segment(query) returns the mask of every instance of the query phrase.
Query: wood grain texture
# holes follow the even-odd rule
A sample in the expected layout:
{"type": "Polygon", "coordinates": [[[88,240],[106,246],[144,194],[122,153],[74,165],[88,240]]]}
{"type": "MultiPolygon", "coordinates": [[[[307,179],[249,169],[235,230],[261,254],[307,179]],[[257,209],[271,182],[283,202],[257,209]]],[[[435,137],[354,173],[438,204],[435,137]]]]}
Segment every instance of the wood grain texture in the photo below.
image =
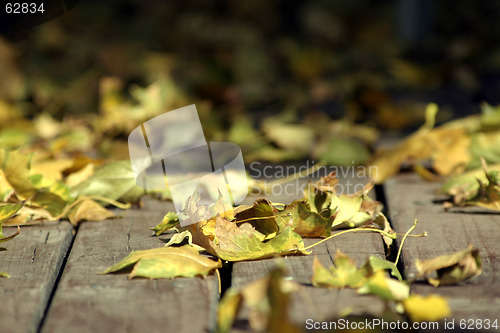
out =
{"type": "MultiPolygon", "coordinates": [[[[147,229],[161,221],[164,213],[163,208],[148,212],[143,209],[124,211],[125,217],[96,223],[88,222],[82,224],[78,232],[65,269],[44,325],[42,332],[200,332],[214,328],[218,293],[218,283],[216,277],[212,275],[205,279],[197,278],[181,278],[170,280],[151,280],[139,278],[128,280],[126,274],[102,275],[96,274],[129,254],[131,250],[140,250],[162,246],[164,243],[160,238],[152,237],[152,231],[147,229]]],[[[164,207],[168,211],[174,207],[164,207]]]]}
{"type": "MultiPolygon", "coordinates": [[[[73,227],[67,222],[52,222],[41,225],[23,227],[19,235],[11,241],[2,244],[7,250],[0,252],[0,270],[11,274],[11,279],[0,279],[0,303],[2,307],[0,312],[1,332],[36,332],[44,313],[63,261],[73,236],[73,227]]],[[[10,234],[16,230],[13,228],[4,228],[5,234],[10,234]]]]}
{"type": "Polygon", "coordinates": [[[433,203],[440,184],[426,182],[415,175],[404,174],[389,180],[384,187],[393,228],[400,233],[404,233],[413,223],[414,219],[418,218],[418,224],[412,233],[416,234],[428,231],[428,237],[422,238],[406,238],[402,251],[406,278],[414,279],[416,273],[415,260],[420,259],[427,259],[464,249],[470,244],[479,249],[483,262],[483,271],[482,275],[459,285],[434,288],[425,282],[415,282],[412,287],[412,292],[427,294],[435,293],[449,297],[454,317],[467,319],[471,318],[492,319],[498,318],[500,310],[500,215],[495,213],[485,214],[477,214],[445,212],[441,204],[433,203]]]}

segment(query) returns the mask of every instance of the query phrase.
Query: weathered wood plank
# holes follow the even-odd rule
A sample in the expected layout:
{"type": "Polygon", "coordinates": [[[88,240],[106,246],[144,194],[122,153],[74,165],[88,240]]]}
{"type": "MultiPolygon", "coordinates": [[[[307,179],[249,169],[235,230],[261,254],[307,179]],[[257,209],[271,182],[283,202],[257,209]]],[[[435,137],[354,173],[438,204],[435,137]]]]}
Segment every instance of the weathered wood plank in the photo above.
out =
{"type": "MultiPolygon", "coordinates": [[[[294,296],[290,310],[290,317],[300,326],[305,327],[305,319],[324,320],[338,318],[339,314],[348,307],[353,309],[352,314],[367,314],[380,315],[384,309],[383,302],[371,296],[356,295],[355,290],[346,289],[342,290],[330,290],[312,287],[311,284],[313,260],[315,255],[326,266],[331,265],[337,249],[347,254],[353,258],[358,266],[362,265],[371,254],[382,258],[386,258],[382,239],[379,234],[371,233],[356,233],[343,235],[321,244],[314,248],[312,254],[308,256],[290,256],[280,259],[284,263],[290,277],[302,285],[303,292],[294,296]]],[[[277,264],[274,258],[255,261],[233,263],[232,286],[240,287],[256,279],[264,277],[277,264]]],[[[355,184],[365,184],[367,179],[340,178],[341,189],[346,193],[353,193],[355,184]]],[[[303,196],[299,190],[295,195],[289,193],[264,196],[272,201],[288,203],[303,196]]],[[[244,326],[245,312],[235,327],[235,331],[245,331],[249,328],[244,326]]],[[[321,240],[320,238],[311,238],[303,240],[307,246],[321,240]]],[[[257,198],[255,195],[246,199],[248,203],[257,198]]],[[[303,185],[306,180],[301,180],[296,184],[303,185]]]]}
{"type": "MultiPolygon", "coordinates": [[[[36,332],[45,312],[47,305],[63,261],[73,237],[73,227],[67,222],[51,222],[40,225],[23,227],[19,236],[7,243],[1,244],[8,249],[0,254],[0,270],[7,272],[12,276],[8,279],[0,279],[0,303],[2,307],[0,312],[1,332],[36,332]]],[[[14,233],[14,228],[4,228],[6,234],[14,233]]]]}
{"type": "Polygon", "coordinates": [[[165,243],[159,238],[153,237],[150,228],[158,223],[166,212],[173,209],[171,204],[150,204],[150,207],[158,207],[152,211],[138,210],[129,210],[124,213],[125,217],[96,223],[83,223],[79,229],[63,275],[50,309],[42,331],[48,332],[202,332],[214,328],[218,293],[218,283],[216,277],[164,280],[133,279],[128,281],[126,274],[106,275],[96,274],[129,254],[131,250],[140,250],[161,246],[165,243]]]}
{"type": "Polygon", "coordinates": [[[400,233],[404,233],[413,223],[414,219],[418,218],[418,224],[412,233],[416,234],[428,231],[428,237],[422,238],[407,238],[402,249],[404,263],[405,275],[410,279],[414,278],[416,271],[415,263],[416,259],[427,259],[440,255],[454,252],[465,248],[470,244],[479,249],[483,262],[483,274],[462,285],[452,286],[446,286],[435,288],[424,282],[413,283],[412,291],[417,293],[426,294],[437,293],[450,298],[450,306],[453,312],[453,317],[467,319],[471,318],[492,319],[497,319],[500,312],[500,240],[500,214],[477,214],[445,212],[441,204],[433,203],[436,191],[441,184],[430,183],[421,179],[416,175],[404,174],[387,181],[384,187],[393,228],[400,233]]]}

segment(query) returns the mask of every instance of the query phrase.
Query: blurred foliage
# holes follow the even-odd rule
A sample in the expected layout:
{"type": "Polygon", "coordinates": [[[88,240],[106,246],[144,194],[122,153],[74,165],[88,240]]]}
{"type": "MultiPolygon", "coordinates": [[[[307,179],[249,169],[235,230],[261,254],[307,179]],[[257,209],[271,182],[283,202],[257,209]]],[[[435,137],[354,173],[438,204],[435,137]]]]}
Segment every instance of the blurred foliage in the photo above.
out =
{"type": "Polygon", "coordinates": [[[96,113],[100,77],[118,77],[123,83],[122,89],[128,94],[132,85],[146,86],[162,78],[172,76],[175,87],[191,99],[210,101],[211,106],[222,106],[211,112],[229,114],[239,109],[274,113],[287,109],[297,110],[303,115],[317,110],[338,118],[348,114],[354,120],[369,120],[388,128],[399,128],[410,125],[423,118],[423,109],[415,100],[443,99],[444,104],[457,104],[466,96],[470,103],[485,99],[492,104],[498,104],[499,41],[498,4],[463,0],[435,2],[429,36],[420,42],[407,45],[398,38],[398,2],[361,0],[351,1],[265,1],[259,0],[248,2],[191,0],[162,2],[152,1],[113,0],[109,1],[82,1],[66,15],[50,22],[12,36],[0,37],[0,100],[15,104],[30,117],[45,109],[58,118],[64,114],[96,113]]]}
{"type": "Polygon", "coordinates": [[[88,154],[95,158],[128,158],[125,140],[130,131],[143,121],[161,113],[192,103],[196,103],[208,140],[230,140],[241,145],[247,161],[260,160],[280,161],[307,157],[341,165],[366,162],[378,134],[374,127],[386,130],[413,128],[424,120],[426,102],[435,100],[442,108],[436,121],[440,123],[459,113],[478,109],[478,102],[485,100],[493,105],[500,103],[500,64],[498,60],[500,35],[496,18],[500,5],[494,3],[444,0],[434,3],[429,12],[433,18],[429,23],[430,34],[418,41],[401,40],[397,21],[405,18],[398,10],[400,2],[360,0],[352,1],[255,1],[249,2],[193,0],[161,2],[152,1],[113,0],[109,1],[82,1],[66,15],[34,28],[0,38],[0,145],[5,148],[33,147],[29,150],[48,150],[53,157],[88,154]]]}

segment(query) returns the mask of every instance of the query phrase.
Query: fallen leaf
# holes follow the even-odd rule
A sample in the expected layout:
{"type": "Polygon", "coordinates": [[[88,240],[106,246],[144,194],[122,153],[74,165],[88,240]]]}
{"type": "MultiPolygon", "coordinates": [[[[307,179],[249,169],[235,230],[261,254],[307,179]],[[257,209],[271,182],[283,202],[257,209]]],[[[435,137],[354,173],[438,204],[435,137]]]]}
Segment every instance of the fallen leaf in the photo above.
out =
{"type": "MultiPolygon", "coordinates": [[[[296,233],[288,226],[274,237],[263,242],[255,233],[255,228],[248,223],[243,223],[239,224],[225,220],[219,216],[215,216],[215,227],[213,235],[204,235],[199,228],[194,228],[193,237],[194,243],[206,248],[208,252],[213,254],[224,260],[231,261],[253,260],[271,257],[275,255],[298,254],[306,254],[303,241],[300,235],[296,233]],[[205,239],[200,241],[200,237],[205,239]],[[214,237],[212,240],[210,236],[214,237]]],[[[193,226],[198,227],[198,225],[193,226]]]]}
{"type": "Polygon", "coordinates": [[[408,285],[404,282],[389,278],[385,271],[377,271],[367,279],[366,283],[358,289],[358,293],[363,294],[372,294],[377,296],[385,300],[390,300],[401,301],[409,297],[410,289],[408,285]]]}
{"type": "Polygon", "coordinates": [[[429,283],[435,287],[442,285],[448,285],[455,284],[479,275],[482,273],[482,265],[479,251],[471,246],[467,247],[469,248],[450,254],[442,255],[431,259],[423,260],[416,260],[416,266],[419,277],[425,277],[429,283]]]}
{"type": "Polygon", "coordinates": [[[352,259],[338,250],[334,259],[335,266],[332,266],[328,269],[325,268],[316,257],[314,258],[313,269],[312,284],[317,287],[338,288],[358,288],[366,281],[367,271],[363,268],[358,269],[352,259]]]}
{"type": "Polygon", "coordinates": [[[76,225],[82,221],[100,221],[111,218],[115,216],[112,212],[108,210],[95,201],[94,200],[86,199],[77,204],[70,212],[68,216],[69,221],[74,225],[76,225]]]}
{"type": "MultiPolygon", "coordinates": [[[[73,198],[76,198],[82,196],[99,196],[107,198],[111,200],[118,200],[128,192],[134,188],[137,187],[133,173],[131,168],[130,161],[114,161],[98,167],[92,175],[77,185],[70,188],[70,193],[73,198]]],[[[142,189],[139,192],[144,193],[142,189]]]]}
{"type": "Polygon", "coordinates": [[[395,277],[400,281],[404,280],[403,279],[399,271],[396,266],[393,262],[387,260],[381,259],[375,256],[370,256],[367,263],[369,268],[374,272],[381,271],[390,270],[391,275],[395,277]]]}
{"type": "Polygon", "coordinates": [[[36,188],[29,179],[30,173],[30,168],[31,154],[22,154],[19,150],[11,151],[7,151],[0,148],[0,167],[3,171],[3,174],[5,178],[12,187],[17,196],[22,199],[26,199],[32,196],[36,192],[36,188]]]}
{"type": "Polygon", "coordinates": [[[20,231],[20,228],[18,227],[17,231],[13,234],[9,236],[5,236],[4,237],[2,228],[5,221],[17,214],[20,209],[24,206],[25,202],[26,201],[22,201],[17,203],[11,204],[4,204],[0,205],[0,243],[5,242],[12,239],[18,235],[20,231]]]}
{"type": "Polygon", "coordinates": [[[119,262],[105,270],[102,274],[107,274],[119,271],[132,265],[135,265],[128,278],[132,278],[137,276],[151,278],[164,278],[206,276],[212,271],[223,266],[221,262],[212,260],[199,254],[197,250],[189,245],[179,247],[164,247],[138,251],[133,251],[125,258],[119,262]]]}
{"type": "Polygon", "coordinates": [[[178,245],[184,242],[187,237],[187,244],[193,247],[199,251],[197,252],[202,252],[206,251],[205,248],[193,243],[192,240],[192,235],[190,231],[188,230],[184,230],[184,231],[172,235],[172,236],[169,240],[165,245],[166,246],[178,245]]]}
{"type": "Polygon", "coordinates": [[[304,237],[327,237],[331,235],[332,220],[331,218],[325,217],[316,212],[311,211],[308,203],[303,200],[298,200],[285,206],[283,210],[278,213],[284,217],[278,219],[278,220],[288,224],[290,219],[292,219],[292,230],[304,237]]]}
{"type": "Polygon", "coordinates": [[[154,231],[156,236],[157,236],[171,229],[179,224],[180,222],[176,213],[174,212],[168,212],[164,217],[161,223],[160,223],[152,229],[154,231]]]}

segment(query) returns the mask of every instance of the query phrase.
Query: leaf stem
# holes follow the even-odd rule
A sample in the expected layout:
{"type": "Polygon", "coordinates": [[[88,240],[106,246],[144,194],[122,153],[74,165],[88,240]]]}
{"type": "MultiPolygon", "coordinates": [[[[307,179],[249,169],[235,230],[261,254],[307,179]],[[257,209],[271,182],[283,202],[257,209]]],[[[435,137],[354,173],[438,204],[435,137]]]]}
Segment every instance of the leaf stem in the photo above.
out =
{"type": "Polygon", "coordinates": [[[413,226],[409,228],[409,229],[404,236],[399,247],[397,256],[395,261],[394,263],[396,266],[398,262],[400,257],[403,246],[404,243],[406,238],[409,234],[416,226],[418,221],[415,219],[413,226]]]}
{"type": "Polygon", "coordinates": [[[353,228],[355,229],[350,229],[339,232],[332,235],[324,239],[306,247],[302,250],[307,250],[328,240],[337,236],[347,233],[351,232],[366,231],[370,231],[377,232],[392,239],[396,239],[396,235],[394,234],[390,234],[382,230],[373,228],[353,228]]]}
{"type": "Polygon", "coordinates": [[[218,287],[219,295],[219,297],[222,291],[221,283],[221,279],[219,269],[216,269],[215,272],[217,276],[218,283],[218,287]]]}

